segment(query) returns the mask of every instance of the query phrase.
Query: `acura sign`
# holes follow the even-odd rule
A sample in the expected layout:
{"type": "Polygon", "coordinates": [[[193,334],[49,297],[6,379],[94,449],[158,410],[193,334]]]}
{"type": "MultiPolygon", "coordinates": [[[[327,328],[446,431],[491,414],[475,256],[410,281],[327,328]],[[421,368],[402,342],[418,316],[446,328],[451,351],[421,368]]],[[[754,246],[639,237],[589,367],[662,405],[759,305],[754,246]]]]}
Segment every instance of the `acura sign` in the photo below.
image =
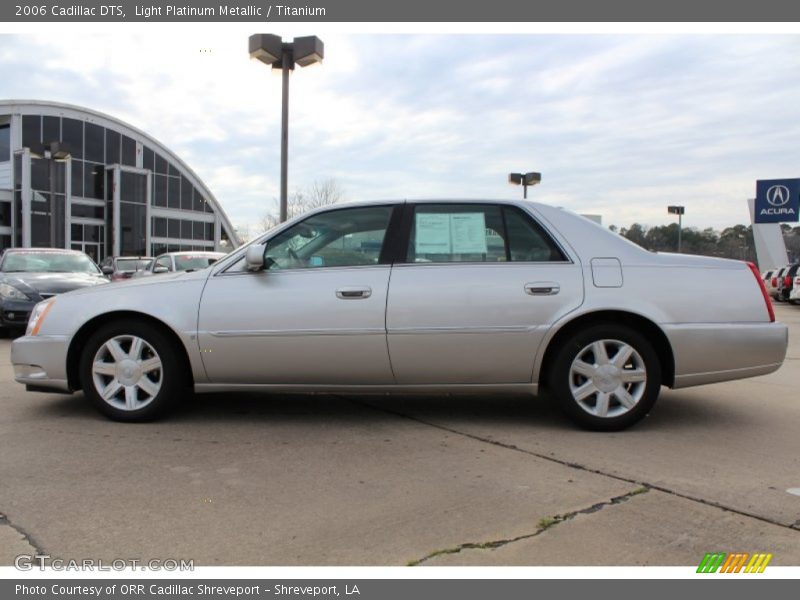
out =
{"type": "Polygon", "coordinates": [[[800,179],[782,179],[778,180],[758,180],[756,184],[755,223],[797,222],[800,218],[800,179]]]}

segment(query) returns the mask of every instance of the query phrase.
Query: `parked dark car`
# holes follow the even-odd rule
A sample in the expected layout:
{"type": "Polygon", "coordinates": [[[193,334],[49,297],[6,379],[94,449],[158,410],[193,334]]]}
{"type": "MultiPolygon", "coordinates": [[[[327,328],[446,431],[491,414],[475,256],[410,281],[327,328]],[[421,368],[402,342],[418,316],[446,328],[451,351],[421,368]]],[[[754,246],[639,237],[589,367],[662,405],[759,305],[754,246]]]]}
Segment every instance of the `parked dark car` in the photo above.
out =
{"type": "Polygon", "coordinates": [[[140,256],[120,256],[116,257],[108,257],[101,263],[100,267],[103,274],[109,277],[111,281],[117,281],[131,278],[135,273],[149,270],[154,260],[152,257],[140,256]]]}
{"type": "Polygon", "coordinates": [[[62,249],[38,248],[12,248],[4,251],[0,259],[0,335],[4,335],[7,331],[18,331],[24,329],[27,324],[30,313],[35,304],[58,294],[81,288],[99,285],[108,282],[92,259],[82,252],[62,249]]]}

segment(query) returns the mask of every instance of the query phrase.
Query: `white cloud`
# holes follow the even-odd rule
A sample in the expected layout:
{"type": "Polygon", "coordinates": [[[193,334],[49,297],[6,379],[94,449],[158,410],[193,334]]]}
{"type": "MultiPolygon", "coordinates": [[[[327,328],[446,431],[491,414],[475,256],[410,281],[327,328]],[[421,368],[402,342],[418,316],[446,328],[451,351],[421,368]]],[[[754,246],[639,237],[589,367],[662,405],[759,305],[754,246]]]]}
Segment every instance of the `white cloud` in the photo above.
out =
{"type": "MultiPolygon", "coordinates": [[[[666,204],[686,204],[686,224],[723,227],[748,218],[743,200],[753,192],[755,178],[797,176],[798,152],[792,128],[800,119],[800,36],[612,36],[520,35],[486,36],[324,35],[327,55],[323,66],[297,70],[291,75],[290,190],[333,176],[340,180],[349,197],[509,197],[520,191],[505,184],[508,171],[526,169],[543,171],[543,182],[531,195],[582,211],[603,213],[605,221],[628,226],[633,220],[653,224],[668,222],[666,204]]],[[[8,36],[0,47],[0,74],[8,97],[58,100],[86,106],[114,115],[150,133],[182,156],[207,183],[237,225],[258,220],[278,192],[280,77],[247,56],[246,34],[226,28],[214,34],[156,28],[151,33],[67,34],[56,50],[49,35],[8,36]]]]}

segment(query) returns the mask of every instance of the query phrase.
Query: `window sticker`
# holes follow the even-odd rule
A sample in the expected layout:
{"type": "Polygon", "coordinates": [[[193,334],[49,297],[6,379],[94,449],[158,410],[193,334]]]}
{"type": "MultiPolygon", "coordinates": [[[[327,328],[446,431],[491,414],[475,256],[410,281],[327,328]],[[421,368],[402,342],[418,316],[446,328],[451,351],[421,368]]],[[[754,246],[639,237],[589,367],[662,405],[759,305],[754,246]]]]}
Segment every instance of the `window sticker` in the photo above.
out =
{"type": "Polygon", "coordinates": [[[450,216],[451,224],[452,253],[456,254],[487,254],[486,226],[484,212],[474,213],[453,214],[450,216]]]}
{"type": "Polygon", "coordinates": [[[416,230],[415,249],[417,254],[447,254],[451,252],[450,225],[450,215],[446,214],[424,213],[416,213],[416,230]]]}
{"type": "Polygon", "coordinates": [[[415,253],[420,254],[487,254],[486,227],[485,216],[484,212],[472,213],[443,214],[439,213],[416,213],[415,253]]]}

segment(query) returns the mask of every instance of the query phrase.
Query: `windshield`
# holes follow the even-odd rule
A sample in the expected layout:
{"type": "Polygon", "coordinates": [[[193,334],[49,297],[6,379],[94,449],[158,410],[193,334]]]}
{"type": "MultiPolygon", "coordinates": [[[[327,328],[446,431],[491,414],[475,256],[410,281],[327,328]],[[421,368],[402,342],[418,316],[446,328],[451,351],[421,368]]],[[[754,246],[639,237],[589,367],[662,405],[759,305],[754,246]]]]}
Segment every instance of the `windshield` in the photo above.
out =
{"type": "Polygon", "coordinates": [[[177,271],[197,270],[205,268],[217,261],[219,257],[211,256],[206,256],[191,255],[187,256],[175,256],[175,265],[177,271]]]}
{"type": "Polygon", "coordinates": [[[80,254],[49,252],[14,252],[6,255],[0,266],[0,271],[7,272],[39,272],[96,274],[100,271],[88,256],[80,254]]]}
{"type": "Polygon", "coordinates": [[[127,272],[140,271],[148,269],[153,261],[153,259],[117,259],[116,264],[118,271],[123,271],[127,272]]]}

